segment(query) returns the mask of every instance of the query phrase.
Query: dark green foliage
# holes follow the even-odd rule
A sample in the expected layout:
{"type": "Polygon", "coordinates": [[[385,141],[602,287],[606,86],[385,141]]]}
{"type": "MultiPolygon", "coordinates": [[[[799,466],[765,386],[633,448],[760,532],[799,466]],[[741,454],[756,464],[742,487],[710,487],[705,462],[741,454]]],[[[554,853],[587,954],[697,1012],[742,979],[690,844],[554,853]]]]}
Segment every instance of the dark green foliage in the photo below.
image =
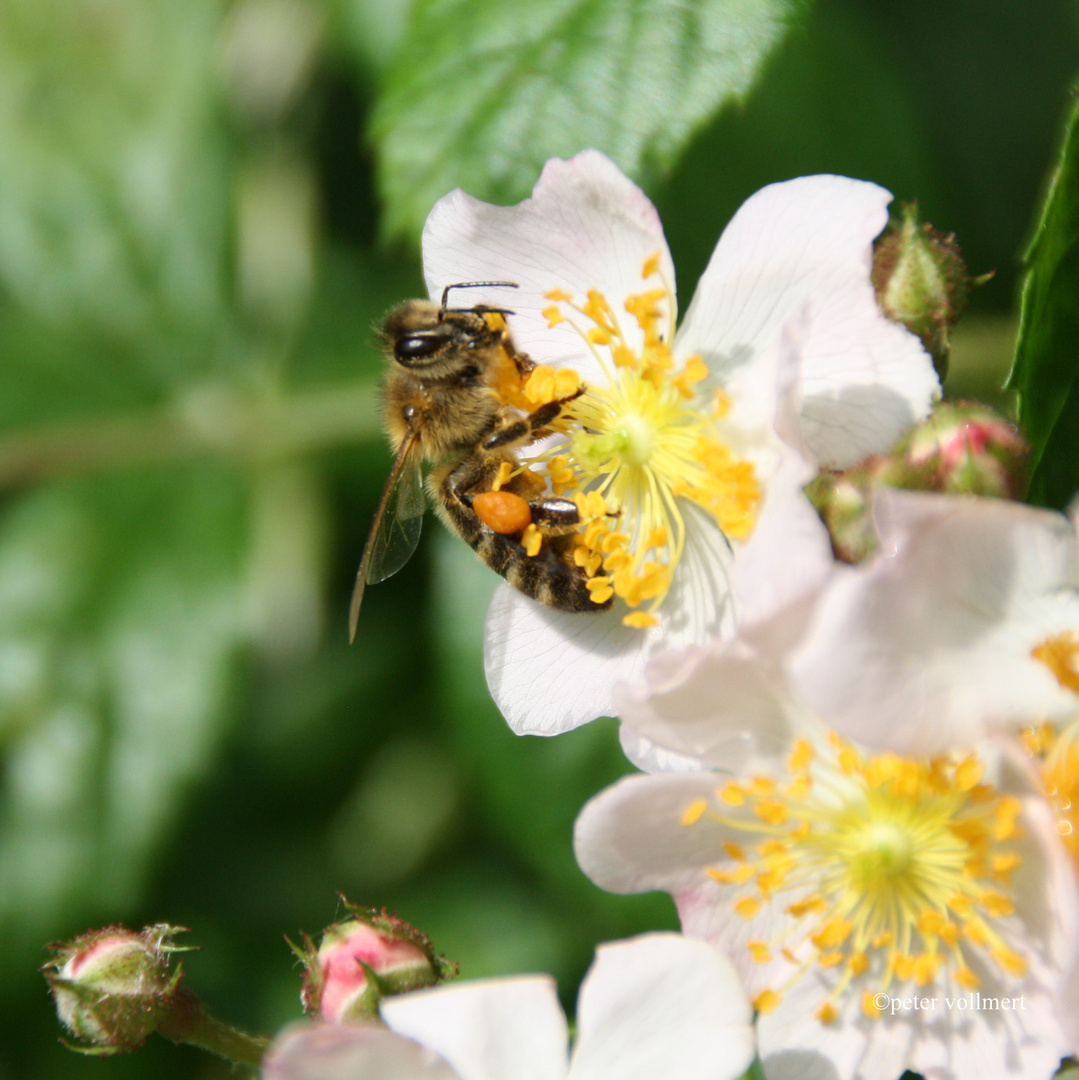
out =
{"type": "Polygon", "coordinates": [[[1079,488],[1079,106],[1069,120],[1063,148],[1026,261],[1028,269],[1023,289],[1020,327],[1014,366],[1009,378],[1009,386],[1018,392],[1019,420],[1031,443],[1033,467],[1028,497],[1032,503],[1064,509],[1079,488]]]}

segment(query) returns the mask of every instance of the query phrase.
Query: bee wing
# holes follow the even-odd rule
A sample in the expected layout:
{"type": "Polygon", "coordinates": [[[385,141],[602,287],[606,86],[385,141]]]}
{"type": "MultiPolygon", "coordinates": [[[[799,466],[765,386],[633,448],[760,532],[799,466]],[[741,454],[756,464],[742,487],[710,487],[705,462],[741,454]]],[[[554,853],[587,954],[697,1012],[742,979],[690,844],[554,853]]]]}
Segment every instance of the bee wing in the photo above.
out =
{"type": "Polygon", "coordinates": [[[349,621],[350,642],[354,639],[366,584],[383,581],[398,571],[408,560],[417,546],[421,533],[425,503],[421,463],[416,435],[412,434],[401,444],[382,493],[362,555],[350,604],[349,621]]]}

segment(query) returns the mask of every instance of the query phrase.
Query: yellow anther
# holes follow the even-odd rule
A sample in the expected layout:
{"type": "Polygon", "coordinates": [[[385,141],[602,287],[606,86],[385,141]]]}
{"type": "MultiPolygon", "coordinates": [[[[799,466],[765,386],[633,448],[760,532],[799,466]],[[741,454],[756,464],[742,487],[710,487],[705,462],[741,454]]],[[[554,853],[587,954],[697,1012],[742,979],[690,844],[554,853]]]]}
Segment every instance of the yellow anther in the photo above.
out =
{"type": "Polygon", "coordinates": [[[624,549],[629,542],[629,537],[623,533],[613,532],[609,532],[603,538],[599,546],[599,550],[606,554],[619,550],[624,549]]]}
{"type": "Polygon", "coordinates": [[[585,530],[584,537],[584,543],[591,548],[596,548],[607,532],[607,523],[601,518],[596,518],[588,524],[585,530]]]}
{"type": "Polygon", "coordinates": [[[640,611],[633,611],[623,616],[622,623],[628,627],[636,629],[645,629],[659,624],[659,620],[656,616],[640,611]]]}
{"type": "Polygon", "coordinates": [[[646,258],[642,266],[641,274],[642,278],[646,279],[659,272],[661,256],[661,252],[657,250],[656,252],[646,258]]]}
{"type": "Polygon", "coordinates": [[[740,845],[728,840],[729,841],[723,841],[722,846],[729,857],[738,861],[745,861],[746,855],[744,848],[740,845]]]}
{"type": "Polygon", "coordinates": [[[844,918],[834,917],[824,921],[816,932],[811,937],[812,942],[820,949],[831,948],[840,945],[847,940],[853,928],[851,921],[844,918]]]}
{"type": "Polygon", "coordinates": [[[774,991],[769,989],[761,992],[752,999],[752,1004],[754,1008],[759,1015],[767,1015],[775,1010],[781,1001],[781,996],[774,991]]]}
{"type": "Polygon", "coordinates": [[[773,800],[761,800],[754,808],[755,813],[761,820],[773,825],[780,825],[787,821],[788,809],[785,803],[773,800]]]}
{"type": "Polygon", "coordinates": [[[538,555],[542,547],[543,535],[539,528],[533,523],[529,523],[524,530],[521,537],[521,542],[525,549],[527,555],[531,557],[538,555]]]}
{"type": "Polygon", "coordinates": [[[543,294],[544,298],[557,302],[568,302],[572,300],[572,295],[564,290],[555,288],[548,291],[543,294]]]}
{"type": "Polygon", "coordinates": [[[514,470],[513,463],[506,461],[500,463],[498,472],[491,486],[491,491],[499,491],[504,484],[512,477],[514,470]]]}
{"type": "Polygon", "coordinates": [[[743,885],[753,877],[755,870],[749,863],[729,870],[722,870],[710,868],[706,871],[709,877],[721,884],[738,885],[743,885]]]}
{"type": "Polygon", "coordinates": [[[973,910],[973,901],[972,897],[964,893],[958,893],[948,898],[946,902],[948,907],[958,916],[962,918],[966,918],[970,916],[973,910]]]}
{"type": "Polygon", "coordinates": [[[772,958],[772,953],[770,948],[767,943],[759,941],[749,941],[746,946],[754,963],[768,963],[772,958]]]}
{"type": "Polygon", "coordinates": [[[760,901],[752,897],[744,897],[735,902],[734,907],[735,912],[744,919],[751,919],[759,913],[761,906],[760,901]]]}
{"type": "Polygon", "coordinates": [[[1015,910],[1014,902],[1008,897],[996,892],[987,891],[980,896],[980,904],[989,916],[995,918],[1003,917],[1013,914],[1015,910]]]}
{"type": "Polygon", "coordinates": [[[990,950],[990,954],[1005,971],[1016,976],[1025,976],[1029,967],[1024,958],[1014,951],[1005,947],[994,948],[990,950]]]}
{"type": "Polygon", "coordinates": [[[957,766],[955,772],[955,784],[958,790],[963,792],[970,791],[979,783],[984,773],[983,763],[976,757],[970,756],[957,766]]]}
{"type": "Polygon", "coordinates": [[[848,967],[852,975],[856,977],[868,970],[869,964],[869,959],[866,953],[862,952],[858,952],[851,955],[848,960],[848,967]]]}
{"type": "Polygon", "coordinates": [[[802,775],[793,780],[785,789],[785,794],[788,800],[796,802],[804,801],[809,795],[812,789],[812,783],[811,778],[807,775],[802,775]]]}
{"type": "Polygon", "coordinates": [[[981,981],[967,965],[961,965],[953,972],[954,980],[967,989],[976,989],[981,985],[981,981]]]}
{"type": "Polygon", "coordinates": [[[708,807],[708,803],[706,799],[701,798],[693,802],[683,813],[681,819],[682,825],[689,826],[697,823],[701,818],[708,807]]]}
{"type": "Polygon", "coordinates": [[[832,1002],[828,1001],[821,1005],[815,1015],[818,1021],[824,1025],[828,1025],[834,1022],[839,1016],[839,1010],[832,1002]]]}
{"type": "Polygon", "coordinates": [[[1005,884],[1009,884],[1012,873],[1022,864],[1022,857],[1016,853],[1011,852],[993,855],[990,861],[990,865],[993,876],[1005,884]]]}
{"type": "Polygon", "coordinates": [[[1017,839],[1021,834],[1016,825],[1016,821],[1023,809],[1021,801],[1017,797],[1010,795],[1006,795],[1001,797],[994,809],[994,816],[996,820],[994,835],[997,840],[1017,839]]]}
{"type": "Polygon", "coordinates": [[[814,759],[815,754],[811,743],[806,738],[797,738],[787,761],[787,768],[791,773],[799,774],[808,770],[814,759]]]}
{"type": "Polygon", "coordinates": [[[580,378],[575,369],[568,367],[561,367],[554,370],[556,398],[560,399],[568,397],[576,392],[580,387],[580,378]]]}
{"type": "Polygon", "coordinates": [[[626,368],[637,369],[639,361],[637,354],[627,346],[623,344],[616,344],[612,350],[612,360],[617,368],[626,368]]]}
{"type": "Polygon", "coordinates": [[[864,990],[862,998],[862,1009],[864,1014],[871,1019],[879,1018],[882,1014],[882,1009],[878,1006],[876,1002],[880,995],[870,990],[864,990]]]}
{"type": "Polygon", "coordinates": [[[786,912],[797,918],[800,918],[807,914],[812,913],[818,914],[827,909],[827,905],[824,899],[818,895],[815,894],[800,901],[795,902],[791,904],[786,908],[786,912]]]}
{"type": "Polygon", "coordinates": [[[610,344],[612,340],[612,332],[606,327],[600,325],[589,330],[586,335],[587,339],[594,344],[601,345],[601,346],[610,344]]]}
{"type": "Polygon", "coordinates": [[[606,556],[602,561],[604,569],[609,572],[613,573],[631,566],[633,560],[631,555],[626,550],[617,550],[606,556]]]}
{"type": "Polygon", "coordinates": [[[547,320],[548,326],[552,328],[565,320],[565,317],[557,305],[552,305],[543,309],[541,314],[547,320]]]}
{"type": "Polygon", "coordinates": [[[893,958],[892,969],[894,974],[899,981],[907,981],[913,975],[915,968],[915,958],[909,955],[897,953],[893,958]]]}
{"type": "Polygon", "coordinates": [[[839,951],[821,952],[817,958],[817,965],[824,969],[835,967],[843,963],[845,959],[845,954],[839,951]]]}
{"type": "Polygon", "coordinates": [[[1031,656],[1045,665],[1057,680],[1060,686],[1073,692],[1079,694],[1079,636],[1071,630],[1049,638],[1031,650],[1031,656]]]}
{"type": "Polygon", "coordinates": [[[942,961],[937,954],[923,953],[915,959],[913,973],[916,984],[920,986],[925,986],[932,982],[942,961]]]}

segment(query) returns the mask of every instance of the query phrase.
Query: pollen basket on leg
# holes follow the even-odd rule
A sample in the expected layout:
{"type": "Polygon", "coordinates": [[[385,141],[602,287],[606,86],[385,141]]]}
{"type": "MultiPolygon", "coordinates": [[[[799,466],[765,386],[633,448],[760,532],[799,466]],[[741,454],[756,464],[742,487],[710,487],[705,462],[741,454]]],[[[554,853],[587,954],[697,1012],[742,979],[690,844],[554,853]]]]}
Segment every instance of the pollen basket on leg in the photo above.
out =
{"type": "Polygon", "coordinates": [[[704,820],[722,824],[729,835],[742,835],[743,841],[728,840],[707,872],[713,881],[730,889],[724,900],[736,918],[753,919],[769,904],[790,918],[769,920],[768,926],[785,925],[774,940],[751,940],[746,945],[753,963],[780,963],[776,984],[767,989],[771,1003],[809,970],[824,972],[831,991],[823,995],[817,1018],[831,1024],[841,1015],[840,1000],[848,992],[859,1002],[866,986],[885,991],[895,982],[975,989],[980,981],[973,968],[993,969],[1003,979],[1022,978],[1027,961],[1011,947],[1000,921],[1015,913],[1009,883],[1023,860],[1008,844],[1020,838],[1018,800],[981,782],[982,763],[975,757],[914,761],[889,753],[867,758],[835,736],[829,746],[815,747],[800,739],[787,762],[787,776],[727,781],[706,807],[698,800],[682,811],[681,824],[692,829],[704,820]]]}
{"type": "Polygon", "coordinates": [[[659,258],[653,255],[641,268],[646,287],[624,300],[621,312],[597,289],[581,299],[557,290],[546,294],[553,304],[543,312],[551,325],[569,324],[605,375],[605,385],[589,383],[581,392],[572,371],[537,367],[525,388],[535,406],[558,400],[566,402],[551,429],[555,436],[532,462],[556,493],[577,501],[582,520],[575,561],[586,572],[593,597],[601,602],[615,595],[633,610],[622,621],[640,629],[658,622],[656,612],[670,588],[673,573],[686,547],[687,522],[680,503],[685,499],[707,510],[727,538],[744,541],[754,529],[763,495],[753,464],[738,457],[720,435],[718,410],[697,393],[710,372],[698,354],[677,360],[668,343],[673,334],[675,307],[673,291],[659,269],[659,258]]]}

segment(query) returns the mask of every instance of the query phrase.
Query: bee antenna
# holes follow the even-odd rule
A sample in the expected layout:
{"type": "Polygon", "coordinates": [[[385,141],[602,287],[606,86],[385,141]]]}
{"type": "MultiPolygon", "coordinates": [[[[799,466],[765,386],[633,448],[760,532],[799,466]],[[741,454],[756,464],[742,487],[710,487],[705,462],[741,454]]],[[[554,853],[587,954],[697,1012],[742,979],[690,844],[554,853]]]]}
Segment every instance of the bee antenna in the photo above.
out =
{"type": "Polygon", "coordinates": [[[485,287],[506,287],[517,288],[519,287],[517,283],[505,281],[476,281],[472,282],[464,282],[447,285],[443,291],[441,305],[443,311],[447,309],[447,301],[449,293],[454,289],[485,287]]]}

